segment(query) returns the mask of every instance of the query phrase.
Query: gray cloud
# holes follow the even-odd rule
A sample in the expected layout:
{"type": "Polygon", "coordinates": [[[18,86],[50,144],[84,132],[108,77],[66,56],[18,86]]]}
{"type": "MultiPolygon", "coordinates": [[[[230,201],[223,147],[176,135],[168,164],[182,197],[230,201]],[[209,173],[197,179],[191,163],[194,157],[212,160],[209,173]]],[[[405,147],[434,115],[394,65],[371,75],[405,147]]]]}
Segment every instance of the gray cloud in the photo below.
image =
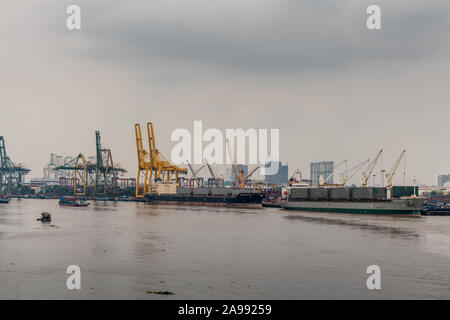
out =
{"type": "Polygon", "coordinates": [[[382,9],[382,20],[383,30],[375,32],[368,31],[365,26],[367,15],[364,10],[373,2],[352,0],[338,3],[332,0],[318,1],[296,1],[290,0],[270,1],[135,1],[132,6],[125,2],[97,1],[80,1],[84,16],[84,29],[82,36],[89,38],[90,47],[88,54],[101,59],[133,60],[137,62],[151,58],[181,62],[207,64],[214,67],[227,68],[245,72],[293,72],[312,69],[342,68],[357,63],[364,63],[368,61],[417,59],[437,52],[449,55],[449,41],[446,33],[449,27],[450,2],[438,0],[430,2],[416,1],[377,1],[382,9]]]}
{"type": "Polygon", "coordinates": [[[115,161],[121,163],[133,177],[136,167],[136,159],[133,123],[154,121],[158,146],[168,156],[173,145],[170,141],[170,131],[180,127],[192,129],[193,120],[203,120],[205,128],[279,128],[281,137],[281,158],[288,162],[292,171],[299,165],[307,174],[309,161],[330,159],[338,161],[348,158],[355,163],[372,156],[379,147],[385,147],[384,166],[389,167],[403,148],[407,148],[408,183],[415,176],[419,182],[435,183],[437,174],[449,172],[448,124],[450,120],[448,84],[450,80],[448,1],[439,0],[429,1],[418,0],[376,1],[382,8],[383,30],[371,32],[365,28],[365,8],[373,1],[223,0],[96,1],[81,0],[42,1],[6,0],[1,4],[8,9],[0,11],[0,63],[3,70],[0,74],[1,100],[0,134],[6,136],[9,152],[15,161],[24,162],[33,170],[31,176],[40,176],[51,151],[72,156],[80,152],[94,153],[94,130],[101,130],[103,143],[112,149],[115,161]],[[66,6],[78,3],[82,10],[82,31],[71,32],[65,28],[66,6]],[[432,149],[433,157],[423,151],[432,149]]]}

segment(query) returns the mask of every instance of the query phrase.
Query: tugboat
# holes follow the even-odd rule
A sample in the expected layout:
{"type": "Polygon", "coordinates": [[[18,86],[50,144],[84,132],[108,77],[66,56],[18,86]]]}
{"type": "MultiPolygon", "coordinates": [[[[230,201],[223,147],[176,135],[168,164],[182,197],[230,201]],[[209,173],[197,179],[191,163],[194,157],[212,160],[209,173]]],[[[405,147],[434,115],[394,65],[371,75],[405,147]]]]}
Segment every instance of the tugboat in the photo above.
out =
{"type": "Polygon", "coordinates": [[[79,198],[75,197],[68,197],[64,196],[60,198],[59,203],[60,206],[80,207],[87,207],[89,204],[90,203],[86,203],[84,199],[79,198]]]}
{"type": "Polygon", "coordinates": [[[46,222],[51,222],[51,217],[50,213],[46,212],[42,212],[41,214],[41,218],[38,218],[37,221],[46,222]]]}
{"type": "Polygon", "coordinates": [[[2,203],[6,204],[10,202],[11,199],[3,196],[4,195],[0,195],[0,204],[2,203]]]}

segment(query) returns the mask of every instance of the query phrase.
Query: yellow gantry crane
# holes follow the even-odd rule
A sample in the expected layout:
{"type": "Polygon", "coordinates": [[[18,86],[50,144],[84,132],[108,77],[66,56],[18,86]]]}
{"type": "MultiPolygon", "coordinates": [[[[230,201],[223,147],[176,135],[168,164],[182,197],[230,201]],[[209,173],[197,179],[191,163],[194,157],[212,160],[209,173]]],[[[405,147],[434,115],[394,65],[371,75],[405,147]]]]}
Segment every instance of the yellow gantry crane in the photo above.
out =
{"type": "Polygon", "coordinates": [[[85,196],[86,194],[87,178],[88,180],[87,171],[87,163],[83,154],[80,153],[76,158],[76,160],[74,168],[74,175],[73,179],[74,193],[75,196],[85,196]],[[81,179],[80,180],[83,185],[82,191],[80,193],[77,189],[77,181],[79,177],[81,179]],[[82,173],[79,171],[82,170],[82,173]]]}
{"type": "Polygon", "coordinates": [[[154,131],[152,122],[147,122],[147,133],[148,137],[149,151],[145,150],[143,142],[140,124],[135,124],[135,130],[137,151],[138,163],[138,170],[136,184],[136,197],[144,197],[148,192],[152,182],[161,181],[170,181],[174,180],[178,184],[178,174],[186,174],[188,170],[171,164],[160,152],[156,147],[154,131]],[[140,185],[141,178],[143,178],[143,189],[140,185]]]}

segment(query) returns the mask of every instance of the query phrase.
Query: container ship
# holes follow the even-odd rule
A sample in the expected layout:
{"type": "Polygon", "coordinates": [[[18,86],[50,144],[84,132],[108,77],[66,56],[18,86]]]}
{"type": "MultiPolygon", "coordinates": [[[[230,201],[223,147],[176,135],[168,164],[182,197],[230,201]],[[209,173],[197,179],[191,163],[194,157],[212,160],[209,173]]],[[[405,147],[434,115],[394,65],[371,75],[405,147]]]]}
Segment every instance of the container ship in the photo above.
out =
{"type": "Polygon", "coordinates": [[[199,206],[230,207],[228,208],[252,208],[257,209],[262,207],[263,194],[252,189],[244,188],[214,187],[179,187],[175,184],[170,182],[159,182],[154,186],[152,186],[149,194],[145,195],[145,199],[148,203],[155,204],[173,204],[199,206]]]}
{"type": "Polygon", "coordinates": [[[294,186],[283,189],[281,197],[279,201],[280,207],[289,210],[295,210],[321,212],[350,213],[361,214],[381,214],[411,216],[420,216],[425,202],[425,198],[418,197],[418,187],[410,186],[376,187],[309,187],[304,185],[294,186]]]}

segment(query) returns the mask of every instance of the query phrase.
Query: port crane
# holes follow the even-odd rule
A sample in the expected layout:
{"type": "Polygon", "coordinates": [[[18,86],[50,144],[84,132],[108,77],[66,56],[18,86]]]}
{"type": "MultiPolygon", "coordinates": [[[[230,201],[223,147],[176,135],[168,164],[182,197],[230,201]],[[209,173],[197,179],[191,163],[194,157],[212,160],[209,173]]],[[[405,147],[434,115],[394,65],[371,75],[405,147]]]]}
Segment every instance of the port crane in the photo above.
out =
{"type": "Polygon", "coordinates": [[[194,179],[197,178],[197,174],[206,166],[204,165],[203,165],[199,168],[196,170],[194,170],[192,166],[188,161],[187,163],[189,168],[191,172],[192,176],[194,179]]]}
{"type": "Polygon", "coordinates": [[[208,186],[213,186],[217,187],[218,186],[223,185],[223,179],[217,174],[209,163],[205,158],[204,160],[209,171],[211,176],[212,177],[208,179],[208,186]]]}
{"type": "MultiPolygon", "coordinates": [[[[328,182],[333,176],[334,178],[335,173],[333,171],[325,180],[322,175],[321,177],[320,175],[320,179],[319,186],[332,186],[341,185],[339,184],[329,184],[328,182]]],[[[348,161],[348,159],[345,159],[345,160],[341,162],[334,167],[334,171],[335,170],[339,168],[343,165],[347,163],[348,161]]]]}
{"type": "Polygon", "coordinates": [[[135,131],[138,162],[138,170],[136,182],[136,197],[143,197],[147,194],[152,182],[161,181],[169,181],[174,180],[178,185],[178,176],[181,174],[187,174],[188,170],[171,164],[161,153],[156,147],[155,135],[152,122],[147,122],[147,131],[149,151],[144,149],[141,129],[140,124],[135,124],[135,131]],[[143,177],[143,188],[141,192],[140,181],[143,177]]]}
{"type": "Polygon", "coordinates": [[[203,165],[199,168],[196,170],[195,171],[191,164],[187,161],[186,161],[188,166],[190,170],[192,175],[192,179],[195,180],[198,186],[203,185],[203,178],[201,178],[197,177],[197,174],[206,166],[204,165],[203,165]]]}
{"type": "Polygon", "coordinates": [[[73,184],[74,188],[74,195],[77,196],[85,196],[86,194],[86,190],[88,183],[88,177],[87,162],[83,154],[80,153],[75,159],[74,170],[73,184]],[[79,178],[82,183],[82,191],[80,191],[79,192],[77,184],[79,178]],[[82,173],[81,174],[80,169],[82,169],[82,173]]]}
{"type": "Polygon", "coordinates": [[[14,185],[20,188],[23,176],[29,173],[30,170],[21,165],[16,165],[9,157],[6,152],[6,146],[5,141],[3,136],[0,136],[0,193],[2,190],[5,184],[9,193],[14,185]]]}
{"type": "Polygon", "coordinates": [[[350,179],[354,177],[353,176],[367,164],[370,162],[370,159],[368,159],[347,170],[343,173],[340,174],[340,179],[341,183],[340,184],[341,186],[345,186],[350,179]],[[350,173],[350,175],[347,174],[350,173]]]}
{"type": "Polygon", "coordinates": [[[215,172],[211,166],[205,158],[205,162],[210,173],[212,179],[217,179],[217,176],[215,172]]]}
{"type": "Polygon", "coordinates": [[[246,174],[248,175],[244,177],[244,182],[247,183],[250,179],[253,174],[261,167],[258,166],[252,170],[249,174],[246,174]]]}
{"type": "Polygon", "coordinates": [[[368,182],[371,175],[375,167],[375,166],[379,159],[383,151],[383,149],[381,149],[377,154],[375,157],[365,170],[362,175],[362,182],[361,186],[363,187],[367,187],[368,182]]]}
{"type": "MultiPolygon", "coordinates": [[[[124,175],[127,171],[116,164],[113,161],[111,149],[102,148],[100,133],[99,131],[95,131],[96,141],[96,157],[90,161],[81,153],[69,161],[65,161],[64,165],[56,167],[52,170],[70,170],[74,172],[74,195],[84,196],[88,193],[92,193],[95,195],[105,194],[109,192],[115,195],[119,177],[124,175]],[[83,184],[81,191],[77,185],[79,183],[83,184]]],[[[70,159],[70,157],[66,157],[66,159],[70,159]]]]}
{"type": "Polygon", "coordinates": [[[244,181],[243,170],[242,170],[238,173],[236,162],[234,157],[233,156],[231,148],[229,142],[228,138],[226,141],[228,149],[230,160],[231,160],[233,164],[232,165],[235,175],[236,179],[236,183],[239,182],[239,188],[244,188],[244,181]]]}
{"type": "Polygon", "coordinates": [[[406,152],[406,150],[403,150],[401,154],[397,160],[394,164],[391,170],[386,175],[387,180],[387,184],[386,187],[388,188],[392,188],[393,184],[393,178],[399,166],[401,161],[403,158],[406,152]]]}
{"type": "Polygon", "coordinates": [[[111,149],[107,149],[102,147],[101,142],[100,131],[95,131],[96,139],[96,155],[95,178],[94,193],[97,195],[106,193],[111,190],[114,195],[116,193],[118,174],[123,175],[127,171],[123,169],[114,165],[111,149]],[[102,185],[102,188],[99,187],[102,185]]]}

